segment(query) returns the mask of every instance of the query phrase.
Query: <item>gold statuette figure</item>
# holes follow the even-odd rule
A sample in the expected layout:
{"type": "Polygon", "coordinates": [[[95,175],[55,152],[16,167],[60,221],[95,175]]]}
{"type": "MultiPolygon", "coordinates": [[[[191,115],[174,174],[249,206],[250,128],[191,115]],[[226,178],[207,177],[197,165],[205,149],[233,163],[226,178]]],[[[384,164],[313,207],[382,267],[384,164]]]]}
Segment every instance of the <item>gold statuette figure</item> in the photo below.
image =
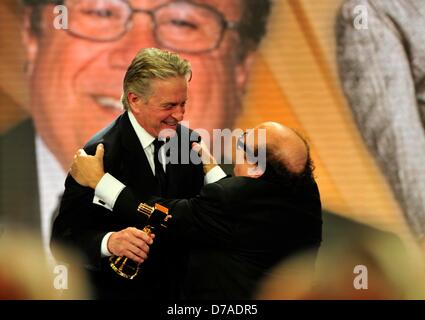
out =
{"type": "MultiPolygon", "coordinates": [[[[172,216],[168,214],[168,208],[156,203],[154,207],[148,205],[144,203],[140,203],[137,210],[148,217],[147,224],[142,231],[149,235],[155,232],[161,228],[167,228],[167,223],[172,216]]],[[[133,280],[139,273],[140,269],[140,264],[126,257],[111,256],[109,260],[111,268],[119,275],[127,279],[133,280]]]]}

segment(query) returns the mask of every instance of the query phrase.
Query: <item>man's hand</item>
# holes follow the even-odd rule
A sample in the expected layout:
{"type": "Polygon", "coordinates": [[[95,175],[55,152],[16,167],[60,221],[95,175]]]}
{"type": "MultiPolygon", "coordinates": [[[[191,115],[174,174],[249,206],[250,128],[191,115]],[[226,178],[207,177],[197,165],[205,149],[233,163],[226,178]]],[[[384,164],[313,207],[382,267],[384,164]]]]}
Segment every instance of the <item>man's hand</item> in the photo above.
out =
{"type": "Polygon", "coordinates": [[[96,154],[93,156],[87,155],[83,149],[79,149],[74,156],[73,162],[71,166],[70,173],[73,178],[81,185],[95,189],[98,183],[101,179],[105,173],[103,163],[104,149],[103,144],[99,144],[96,149],[96,154]]]}
{"type": "Polygon", "coordinates": [[[154,235],[148,235],[144,232],[140,230],[133,227],[130,227],[120,231],[112,233],[108,241],[107,245],[108,249],[113,255],[120,256],[124,256],[138,263],[142,263],[146,259],[149,252],[149,247],[153,242],[154,235]]]}
{"type": "Polygon", "coordinates": [[[217,165],[217,161],[216,160],[210,152],[208,148],[205,143],[202,140],[201,143],[195,143],[197,142],[192,143],[192,150],[193,150],[198,153],[200,157],[203,164],[204,173],[206,174],[208,172],[217,165]]]}

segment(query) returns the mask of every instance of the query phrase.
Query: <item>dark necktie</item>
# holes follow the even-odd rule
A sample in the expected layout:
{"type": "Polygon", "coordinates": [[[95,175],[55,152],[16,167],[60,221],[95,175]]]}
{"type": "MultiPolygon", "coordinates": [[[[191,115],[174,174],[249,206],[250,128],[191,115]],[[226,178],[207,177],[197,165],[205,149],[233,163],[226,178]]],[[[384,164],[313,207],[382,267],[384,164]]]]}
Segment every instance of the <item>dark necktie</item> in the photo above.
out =
{"type": "Polygon", "coordinates": [[[160,196],[166,196],[167,184],[166,176],[164,171],[163,166],[159,160],[160,154],[160,148],[163,146],[164,142],[157,139],[155,139],[153,143],[154,145],[154,158],[155,172],[155,176],[157,179],[160,191],[160,196]]]}

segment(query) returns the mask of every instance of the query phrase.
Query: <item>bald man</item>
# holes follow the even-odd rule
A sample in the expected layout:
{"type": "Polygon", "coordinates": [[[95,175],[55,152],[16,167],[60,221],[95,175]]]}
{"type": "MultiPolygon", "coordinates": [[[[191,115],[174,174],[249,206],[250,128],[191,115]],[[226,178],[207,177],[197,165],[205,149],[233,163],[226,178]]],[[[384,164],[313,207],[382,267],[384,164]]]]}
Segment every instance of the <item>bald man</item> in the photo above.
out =
{"type": "MultiPolygon", "coordinates": [[[[310,250],[316,254],[321,242],[322,230],[321,205],[319,192],[312,173],[312,164],[309,153],[309,148],[305,140],[292,130],[278,123],[268,122],[259,125],[253,130],[245,134],[239,139],[236,159],[245,159],[235,165],[234,171],[235,177],[228,177],[217,182],[205,185],[198,196],[190,199],[165,199],[149,196],[137,200],[130,188],[126,187],[120,192],[115,201],[112,214],[124,217],[141,214],[136,210],[141,201],[149,204],[160,203],[169,208],[173,218],[166,234],[168,241],[179,242],[183,246],[191,248],[186,274],[182,275],[183,287],[182,298],[197,299],[248,299],[253,297],[259,282],[273,266],[287,257],[304,250],[310,250]],[[259,148],[265,148],[266,160],[265,165],[253,162],[253,155],[259,153],[259,148]],[[266,132],[266,143],[259,142],[258,135],[261,128],[266,132]]],[[[104,174],[102,163],[102,150],[100,146],[96,156],[87,156],[77,152],[70,173],[78,183],[95,188],[97,195],[103,192],[96,187],[104,174]]],[[[195,143],[192,148],[200,154],[206,173],[217,165],[206,147],[195,143]]],[[[119,246],[118,235],[112,234],[107,247],[113,252],[119,246]]],[[[146,250],[141,250],[139,262],[146,257],[146,250]]],[[[111,199],[102,199],[108,203],[111,199]]]]}

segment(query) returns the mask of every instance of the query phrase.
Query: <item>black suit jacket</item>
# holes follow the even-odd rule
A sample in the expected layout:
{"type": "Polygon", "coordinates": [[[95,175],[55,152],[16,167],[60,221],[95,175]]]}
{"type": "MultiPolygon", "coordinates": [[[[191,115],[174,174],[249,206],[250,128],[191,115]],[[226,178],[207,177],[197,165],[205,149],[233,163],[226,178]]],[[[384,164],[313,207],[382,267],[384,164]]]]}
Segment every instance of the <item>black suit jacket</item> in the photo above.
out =
{"type": "Polygon", "coordinates": [[[243,299],[252,298],[260,279],[279,261],[299,251],[309,249],[317,253],[321,240],[322,232],[321,201],[317,185],[313,182],[300,189],[295,190],[284,183],[263,178],[256,179],[245,177],[232,177],[204,186],[199,196],[188,199],[167,200],[154,197],[137,198],[130,188],[125,188],[116,201],[113,215],[136,215],[140,200],[152,204],[158,202],[169,208],[172,217],[168,232],[170,237],[182,248],[191,248],[187,273],[184,283],[183,297],[193,299],[243,299]]]}
{"type": "Polygon", "coordinates": [[[27,120],[8,131],[0,137],[0,220],[5,223],[12,224],[16,224],[33,230],[37,234],[41,233],[40,209],[36,160],[35,151],[35,136],[33,124],[31,120],[27,120]]]}
{"type": "MultiPolygon", "coordinates": [[[[68,176],[65,183],[65,189],[58,217],[54,223],[52,234],[52,249],[55,254],[54,244],[58,242],[67,244],[82,252],[87,262],[86,267],[90,272],[94,289],[97,298],[146,298],[175,297],[178,283],[184,270],[184,251],[179,257],[167,242],[158,240],[151,250],[150,256],[143,268],[141,276],[135,281],[130,281],[116,275],[109,267],[108,258],[101,258],[101,241],[106,233],[112,231],[118,231],[130,226],[143,227],[144,221],[141,214],[135,215],[125,215],[118,217],[103,207],[92,203],[94,194],[92,189],[78,185],[72,177],[68,176]]],[[[105,172],[109,172],[133,190],[136,195],[158,194],[158,185],[150,167],[142,146],[131,124],[127,112],[120,116],[109,126],[94,136],[85,147],[87,154],[94,154],[98,144],[103,142],[105,149],[104,162],[105,172]]],[[[167,164],[168,195],[172,197],[191,197],[198,193],[203,184],[203,170],[201,165],[185,164],[167,164]]],[[[176,136],[172,139],[177,139],[185,134],[190,134],[190,130],[178,125],[176,136]]],[[[191,152],[188,143],[183,152],[191,152]]]]}

